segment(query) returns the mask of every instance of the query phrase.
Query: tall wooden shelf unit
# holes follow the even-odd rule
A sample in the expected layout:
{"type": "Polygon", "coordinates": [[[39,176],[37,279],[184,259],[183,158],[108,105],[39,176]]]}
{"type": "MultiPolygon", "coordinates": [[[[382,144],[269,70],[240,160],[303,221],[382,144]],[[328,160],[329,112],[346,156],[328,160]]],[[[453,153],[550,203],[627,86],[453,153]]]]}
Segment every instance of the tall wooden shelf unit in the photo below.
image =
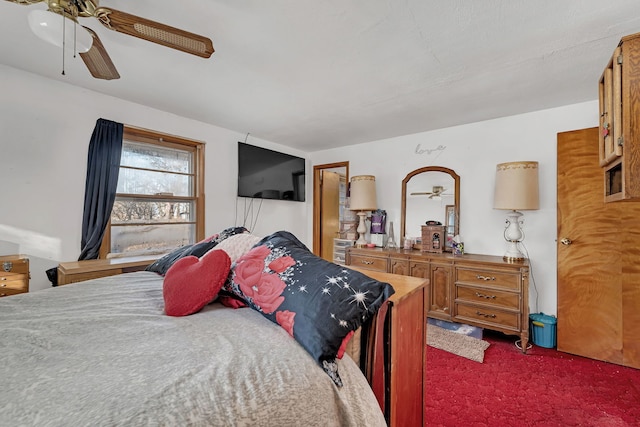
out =
{"type": "Polygon", "coordinates": [[[640,200],[640,32],[622,38],[603,72],[599,82],[599,107],[600,111],[599,130],[599,162],[604,171],[604,202],[612,202],[624,200],[640,200]]]}

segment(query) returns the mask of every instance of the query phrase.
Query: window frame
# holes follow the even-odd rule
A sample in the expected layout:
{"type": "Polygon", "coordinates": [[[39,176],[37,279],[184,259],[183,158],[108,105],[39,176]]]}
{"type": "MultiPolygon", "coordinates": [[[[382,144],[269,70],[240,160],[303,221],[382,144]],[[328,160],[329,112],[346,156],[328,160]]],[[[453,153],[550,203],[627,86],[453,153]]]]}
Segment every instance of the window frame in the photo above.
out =
{"type": "MultiPolygon", "coordinates": [[[[132,126],[124,125],[123,130],[123,142],[128,141],[170,148],[186,149],[193,151],[194,157],[193,168],[194,166],[194,195],[189,199],[193,199],[195,206],[195,238],[196,242],[204,239],[205,235],[205,203],[204,180],[205,150],[205,144],[204,142],[132,126]]],[[[99,258],[106,259],[110,253],[111,247],[111,220],[109,220],[105,230],[99,253],[99,258]]],[[[176,199],[185,199],[185,197],[176,196],[176,199]]],[[[167,198],[167,196],[162,196],[162,198],[167,198]]]]}

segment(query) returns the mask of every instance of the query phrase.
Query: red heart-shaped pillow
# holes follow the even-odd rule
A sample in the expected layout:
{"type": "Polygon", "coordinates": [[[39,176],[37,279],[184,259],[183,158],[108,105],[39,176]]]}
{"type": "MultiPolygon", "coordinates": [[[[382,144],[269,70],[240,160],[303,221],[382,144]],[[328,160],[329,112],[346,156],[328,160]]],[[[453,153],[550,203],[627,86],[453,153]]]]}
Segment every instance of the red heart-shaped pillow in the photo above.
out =
{"type": "Polygon", "coordinates": [[[187,256],[180,259],[171,266],[165,276],[163,284],[163,294],[165,305],[165,314],[172,316],[186,316],[197,312],[214,299],[224,284],[229,273],[231,264],[229,256],[223,250],[211,250],[200,258],[193,256],[187,256]]]}

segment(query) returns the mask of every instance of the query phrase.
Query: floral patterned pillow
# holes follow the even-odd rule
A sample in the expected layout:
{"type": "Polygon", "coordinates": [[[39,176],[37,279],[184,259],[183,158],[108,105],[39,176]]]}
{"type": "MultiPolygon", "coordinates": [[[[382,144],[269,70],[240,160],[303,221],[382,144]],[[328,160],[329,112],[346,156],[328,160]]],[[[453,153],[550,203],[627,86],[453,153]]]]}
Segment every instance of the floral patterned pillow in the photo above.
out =
{"type": "Polygon", "coordinates": [[[305,348],[331,377],[338,387],[342,385],[335,360],[345,337],[377,312],[382,303],[395,292],[390,284],[377,281],[363,274],[317,257],[290,232],[280,231],[262,239],[248,252],[236,260],[227,279],[225,290],[241,298],[251,307],[282,327],[305,348]]]}

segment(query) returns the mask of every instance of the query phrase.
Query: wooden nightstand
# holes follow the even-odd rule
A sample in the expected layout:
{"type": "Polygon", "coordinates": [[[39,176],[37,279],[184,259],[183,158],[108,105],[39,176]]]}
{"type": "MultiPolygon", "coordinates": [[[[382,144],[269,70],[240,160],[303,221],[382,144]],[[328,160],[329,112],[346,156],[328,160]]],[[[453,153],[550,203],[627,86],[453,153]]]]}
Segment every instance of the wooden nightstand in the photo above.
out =
{"type": "Polygon", "coordinates": [[[6,256],[0,256],[0,297],[3,297],[28,292],[29,288],[29,259],[23,255],[10,255],[6,256]]]}
{"type": "Polygon", "coordinates": [[[158,254],[151,256],[142,256],[119,258],[79,261],[60,263],[58,266],[58,285],[62,285],[103,277],[143,270],[149,265],[159,258],[158,254]]]}
{"type": "Polygon", "coordinates": [[[385,356],[371,361],[369,366],[365,366],[365,371],[372,370],[377,372],[376,379],[371,385],[390,427],[417,426],[424,426],[424,361],[426,341],[426,324],[424,304],[429,285],[429,280],[377,271],[350,266],[349,267],[377,280],[389,283],[394,287],[395,292],[378,312],[375,322],[375,338],[376,354],[385,356]],[[381,371],[386,372],[380,376],[381,371]]]}

